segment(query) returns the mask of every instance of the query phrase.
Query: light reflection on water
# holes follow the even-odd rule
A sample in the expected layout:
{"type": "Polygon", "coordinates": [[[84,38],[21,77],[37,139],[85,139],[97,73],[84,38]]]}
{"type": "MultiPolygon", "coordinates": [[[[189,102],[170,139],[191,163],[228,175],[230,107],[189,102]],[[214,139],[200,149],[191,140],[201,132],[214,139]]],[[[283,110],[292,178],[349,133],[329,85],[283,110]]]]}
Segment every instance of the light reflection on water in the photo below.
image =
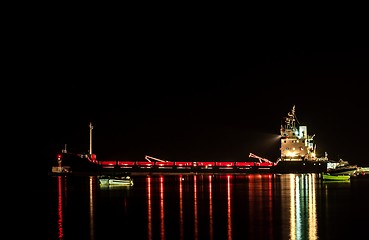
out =
{"type": "Polygon", "coordinates": [[[196,239],[319,239],[318,218],[319,206],[324,205],[321,200],[326,198],[328,186],[323,185],[317,174],[214,174],[189,175],[150,175],[134,176],[135,186],[127,187],[105,188],[98,186],[96,176],[76,179],[70,176],[60,176],[51,178],[57,190],[50,198],[55,201],[55,209],[50,211],[55,212],[55,231],[51,231],[50,239],[73,239],[73,234],[89,239],[103,239],[107,237],[124,237],[128,233],[136,235],[135,239],[196,239]],[[83,209],[88,206],[88,214],[84,215],[83,209]],[[78,218],[80,222],[77,227],[74,218],[78,218]]]}
{"type": "Polygon", "coordinates": [[[283,208],[289,208],[289,215],[287,215],[287,219],[289,219],[289,227],[290,231],[288,239],[317,239],[317,228],[316,189],[316,178],[315,174],[306,174],[300,175],[290,174],[283,177],[285,177],[284,181],[289,182],[290,187],[283,190],[288,192],[282,195],[290,196],[289,206],[283,204],[283,208]]]}
{"type": "MultiPolygon", "coordinates": [[[[232,239],[232,221],[231,200],[231,185],[230,178],[231,180],[231,175],[227,175],[227,224],[227,232],[228,240],[232,239]]],[[[213,234],[212,232],[211,234],[213,234]]]]}
{"type": "Polygon", "coordinates": [[[146,180],[147,186],[146,185],[147,193],[147,201],[148,217],[147,216],[148,222],[148,240],[152,240],[152,215],[151,198],[151,178],[148,177],[146,180]]]}
{"type": "Polygon", "coordinates": [[[63,202],[63,195],[64,187],[63,180],[65,179],[60,176],[58,176],[58,222],[58,237],[59,239],[63,239],[63,202]]]}
{"type": "Polygon", "coordinates": [[[94,218],[95,220],[95,205],[96,191],[96,187],[94,186],[95,182],[93,177],[89,177],[89,193],[90,207],[89,211],[90,215],[89,214],[90,222],[90,239],[93,240],[95,235],[94,231],[95,225],[94,218]]]}

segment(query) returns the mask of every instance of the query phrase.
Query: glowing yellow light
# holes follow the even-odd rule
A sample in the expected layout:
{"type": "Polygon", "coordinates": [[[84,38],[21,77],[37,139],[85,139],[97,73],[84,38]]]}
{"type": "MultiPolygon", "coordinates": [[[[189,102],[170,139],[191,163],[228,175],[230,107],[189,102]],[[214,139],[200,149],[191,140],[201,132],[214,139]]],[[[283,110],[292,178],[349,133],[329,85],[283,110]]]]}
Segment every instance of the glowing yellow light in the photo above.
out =
{"type": "Polygon", "coordinates": [[[298,155],[294,152],[287,152],[286,156],[290,157],[294,157],[298,155]]]}

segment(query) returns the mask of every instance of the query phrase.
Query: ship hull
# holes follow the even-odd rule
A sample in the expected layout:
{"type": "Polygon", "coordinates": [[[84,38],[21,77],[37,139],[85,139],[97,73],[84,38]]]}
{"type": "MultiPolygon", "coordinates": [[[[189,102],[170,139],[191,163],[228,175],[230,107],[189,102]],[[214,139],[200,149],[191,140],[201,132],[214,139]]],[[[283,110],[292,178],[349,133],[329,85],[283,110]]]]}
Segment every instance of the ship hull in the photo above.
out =
{"type": "Polygon", "coordinates": [[[196,166],[194,162],[186,162],[187,167],[181,167],[177,166],[176,162],[167,162],[168,166],[164,167],[157,163],[152,163],[148,166],[140,164],[134,161],[129,164],[123,164],[119,161],[114,161],[114,164],[109,162],[108,166],[104,161],[98,163],[97,162],[92,162],[86,155],[72,154],[63,154],[61,158],[62,162],[61,165],[62,169],[68,169],[68,172],[81,173],[79,172],[90,173],[108,173],[137,172],[156,173],[154,172],[163,173],[282,173],[321,173],[327,171],[327,162],[315,161],[280,161],[276,164],[265,166],[259,166],[258,164],[247,162],[247,166],[239,167],[240,162],[229,164],[233,166],[222,167],[216,166],[220,162],[211,162],[212,166],[198,166],[199,162],[198,161],[196,166]]]}
{"type": "Polygon", "coordinates": [[[273,169],[275,173],[319,173],[326,172],[327,170],[327,162],[315,161],[281,161],[277,163],[277,164],[273,169]]]}
{"type": "Polygon", "coordinates": [[[166,162],[164,167],[162,162],[147,162],[133,161],[129,162],[121,161],[98,161],[90,157],[86,154],[60,153],[52,168],[54,173],[84,173],[98,173],[111,172],[115,173],[124,172],[153,172],[201,173],[318,173],[327,172],[327,162],[323,161],[279,161],[276,163],[240,162],[195,162],[166,162]]]}
{"type": "MultiPolygon", "coordinates": [[[[204,167],[194,166],[192,162],[187,162],[187,164],[192,166],[184,167],[177,167],[175,162],[170,166],[163,168],[153,163],[150,167],[144,167],[136,164],[121,166],[123,165],[111,165],[107,168],[103,166],[103,172],[145,172],[154,173],[158,172],[163,173],[226,173],[283,173],[321,173],[327,171],[327,162],[307,161],[281,161],[276,164],[269,166],[260,166],[256,165],[244,167],[235,166],[225,167],[204,167]]],[[[218,164],[214,161],[214,165],[218,164]]]]}

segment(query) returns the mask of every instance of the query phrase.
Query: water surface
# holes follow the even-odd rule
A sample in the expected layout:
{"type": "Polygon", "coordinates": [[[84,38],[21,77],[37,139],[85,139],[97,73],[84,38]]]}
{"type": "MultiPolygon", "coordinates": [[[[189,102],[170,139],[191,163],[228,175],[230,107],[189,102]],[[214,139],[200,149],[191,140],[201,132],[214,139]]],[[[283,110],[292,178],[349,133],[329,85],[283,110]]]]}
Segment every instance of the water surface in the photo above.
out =
{"type": "Polygon", "coordinates": [[[357,177],[348,182],[338,182],[326,183],[321,180],[319,174],[194,174],[184,175],[177,174],[173,175],[141,175],[133,176],[134,186],[125,186],[103,187],[99,185],[96,176],[49,176],[47,215],[48,239],[123,239],[127,238],[152,240],[157,239],[177,240],[198,239],[350,239],[361,237],[367,226],[367,217],[369,213],[369,198],[366,194],[369,189],[369,177],[357,177]]]}

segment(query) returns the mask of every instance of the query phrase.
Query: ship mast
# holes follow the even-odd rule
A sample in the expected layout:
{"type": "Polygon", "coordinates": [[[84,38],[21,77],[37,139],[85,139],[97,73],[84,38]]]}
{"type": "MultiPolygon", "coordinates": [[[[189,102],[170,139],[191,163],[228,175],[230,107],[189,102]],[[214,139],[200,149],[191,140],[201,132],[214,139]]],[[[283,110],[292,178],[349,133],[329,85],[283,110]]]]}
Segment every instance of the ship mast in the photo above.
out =
{"type": "Polygon", "coordinates": [[[92,155],[92,134],[93,126],[91,122],[90,122],[89,126],[90,130],[90,143],[89,150],[89,154],[92,155]]]}

